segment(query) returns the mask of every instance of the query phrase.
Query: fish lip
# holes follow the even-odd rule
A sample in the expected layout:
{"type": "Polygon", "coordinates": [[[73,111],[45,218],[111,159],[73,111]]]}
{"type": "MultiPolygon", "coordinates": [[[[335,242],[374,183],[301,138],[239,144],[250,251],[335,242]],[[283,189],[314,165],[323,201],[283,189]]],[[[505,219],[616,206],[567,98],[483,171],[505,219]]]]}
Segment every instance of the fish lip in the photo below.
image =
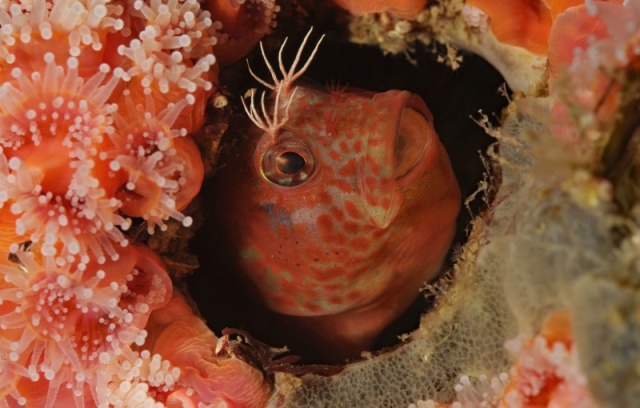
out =
{"type": "Polygon", "coordinates": [[[437,142],[437,137],[432,125],[432,115],[420,96],[406,91],[393,90],[374,95],[372,105],[376,110],[372,117],[379,121],[377,133],[372,142],[371,137],[367,138],[365,156],[360,163],[359,188],[364,198],[364,207],[371,223],[379,228],[387,228],[398,215],[405,197],[405,192],[413,188],[415,183],[424,175],[427,168],[438,157],[433,157],[434,136],[437,142]],[[377,182],[372,183],[363,181],[370,174],[376,175],[377,182]],[[375,161],[369,165],[367,157],[371,153],[375,161]]]}
{"type": "MultiPolygon", "coordinates": [[[[422,115],[425,119],[428,125],[428,131],[419,141],[424,143],[419,150],[414,163],[400,174],[396,176],[396,180],[399,191],[405,190],[420,179],[426,170],[428,162],[428,157],[429,148],[433,145],[432,140],[436,134],[433,125],[433,116],[423,100],[419,95],[411,94],[404,106],[401,115],[405,114],[406,109],[410,109],[422,115]]],[[[398,122],[398,129],[394,146],[394,150],[398,148],[399,141],[402,136],[400,130],[401,116],[398,122]]],[[[396,161],[396,168],[398,168],[398,164],[396,161]]]]}

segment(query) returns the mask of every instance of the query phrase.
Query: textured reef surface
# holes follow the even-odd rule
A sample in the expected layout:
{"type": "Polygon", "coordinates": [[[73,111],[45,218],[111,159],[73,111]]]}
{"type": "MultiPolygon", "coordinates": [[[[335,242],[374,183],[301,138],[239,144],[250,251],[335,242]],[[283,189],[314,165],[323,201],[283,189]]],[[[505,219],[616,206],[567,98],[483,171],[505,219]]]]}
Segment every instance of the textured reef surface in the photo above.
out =
{"type": "Polygon", "coordinates": [[[0,0],[0,407],[449,407],[632,407],[640,404],[640,159],[640,0],[511,0],[323,1],[301,0],[0,0]],[[305,242],[285,240],[305,231],[305,242]]]}

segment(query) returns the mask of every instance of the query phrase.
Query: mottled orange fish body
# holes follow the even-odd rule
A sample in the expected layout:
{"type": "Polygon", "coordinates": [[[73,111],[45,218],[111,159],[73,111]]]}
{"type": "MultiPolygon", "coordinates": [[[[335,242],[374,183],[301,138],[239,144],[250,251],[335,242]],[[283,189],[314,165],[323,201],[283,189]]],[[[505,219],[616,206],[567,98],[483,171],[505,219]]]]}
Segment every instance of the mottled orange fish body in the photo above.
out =
{"type": "Polygon", "coordinates": [[[452,240],[461,200],[460,192],[447,155],[433,127],[432,116],[421,98],[406,91],[393,90],[381,93],[332,91],[296,82],[297,87],[286,105],[287,119],[276,133],[253,128],[246,142],[239,143],[237,154],[231,155],[218,172],[217,212],[226,236],[237,250],[237,261],[243,272],[269,308],[283,314],[295,316],[346,316],[366,310],[366,321],[375,322],[366,337],[370,339],[401,314],[416,297],[423,282],[434,279],[440,272],[452,240]]]}

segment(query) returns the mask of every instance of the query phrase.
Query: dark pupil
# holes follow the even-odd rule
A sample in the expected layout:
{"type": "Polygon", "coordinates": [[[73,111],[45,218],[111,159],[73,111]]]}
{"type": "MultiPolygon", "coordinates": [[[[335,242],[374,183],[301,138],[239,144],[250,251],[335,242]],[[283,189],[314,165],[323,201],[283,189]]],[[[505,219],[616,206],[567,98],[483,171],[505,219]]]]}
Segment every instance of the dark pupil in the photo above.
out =
{"type": "Polygon", "coordinates": [[[276,164],[280,172],[287,174],[294,174],[298,172],[304,168],[305,164],[304,158],[300,155],[294,152],[285,152],[280,155],[276,160],[276,164]]]}

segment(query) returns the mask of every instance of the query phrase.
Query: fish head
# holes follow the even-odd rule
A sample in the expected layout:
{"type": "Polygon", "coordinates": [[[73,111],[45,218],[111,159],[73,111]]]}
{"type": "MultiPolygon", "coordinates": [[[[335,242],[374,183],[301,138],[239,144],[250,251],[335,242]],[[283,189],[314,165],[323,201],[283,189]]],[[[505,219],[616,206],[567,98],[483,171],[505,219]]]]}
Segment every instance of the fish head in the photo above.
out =
{"type": "Polygon", "coordinates": [[[270,309],[285,314],[297,316],[323,316],[392,303],[391,309],[403,309],[417,296],[420,285],[439,273],[455,229],[455,220],[460,204],[460,193],[446,153],[433,127],[432,116],[420,97],[405,91],[393,90],[379,93],[349,90],[329,90],[298,82],[295,93],[284,107],[287,118],[276,134],[255,128],[249,142],[223,166],[219,172],[218,213],[224,229],[237,251],[240,268],[270,309]]]}

